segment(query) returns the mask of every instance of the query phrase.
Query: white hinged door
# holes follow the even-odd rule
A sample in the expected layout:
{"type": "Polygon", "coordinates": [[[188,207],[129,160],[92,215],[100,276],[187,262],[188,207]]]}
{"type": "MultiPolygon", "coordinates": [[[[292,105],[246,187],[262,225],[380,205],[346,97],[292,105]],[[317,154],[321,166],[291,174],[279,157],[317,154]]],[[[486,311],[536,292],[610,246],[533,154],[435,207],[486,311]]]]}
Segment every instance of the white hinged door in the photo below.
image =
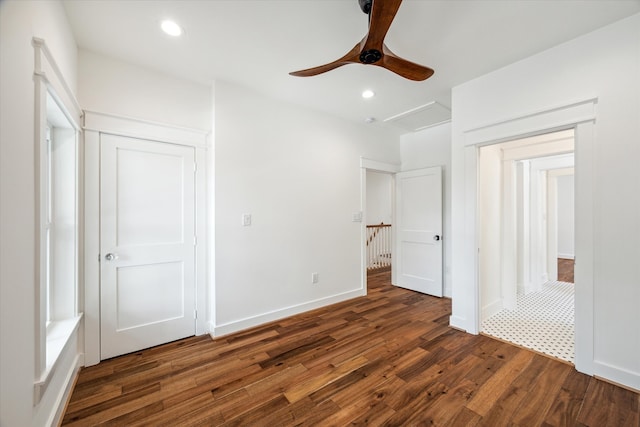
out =
{"type": "Polygon", "coordinates": [[[442,264],[442,171],[441,167],[433,167],[423,169],[396,173],[396,258],[393,264],[395,281],[394,285],[440,297],[443,295],[442,264]]]}
{"type": "Polygon", "coordinates": [[[195,205],[194,148],[133,138],[101,134],[101,195],[100,253],[101,283],[101,360],[193,335],[195,331],[194,311],[195,307],[195,205]]]}

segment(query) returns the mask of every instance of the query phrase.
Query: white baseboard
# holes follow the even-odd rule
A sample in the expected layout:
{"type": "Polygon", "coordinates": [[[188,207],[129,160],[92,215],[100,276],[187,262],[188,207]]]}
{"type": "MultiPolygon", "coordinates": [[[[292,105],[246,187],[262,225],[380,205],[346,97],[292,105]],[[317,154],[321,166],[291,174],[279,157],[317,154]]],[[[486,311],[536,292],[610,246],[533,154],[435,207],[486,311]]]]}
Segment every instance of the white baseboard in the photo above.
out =
{"type": "Polygon", "coordinates": [[[451,315],[449,321],[449,325],[454,328],[465,332],[473,334],[477,334],[477,330],[476,332],[474,332],[472,327],[469,327],[467,319],[457,316],[455,316],[451,315]]]}
{"type": "Polygon", "coordinates": [[[70,370],[67,373],[64,380],[64,387],[60,389],[55,399],[55,411],[51,413],[49,426],[57,426],[61,425],[62,419],[73,390],[80,368],[83,364],[84,354],[79,353],[76,354],[70,370]]]}
{"type": "Polygon", "coordinates": [[[497,313],[501,311],[503,307],[501,298],[491,303],[489,304],[488,304],[482,308],[482,313],[481,318],[483,322],[485,320],[497,313]]]}
{"type": "Polygon", "coordinates": [[[212,337],[215,338],[244,330],[274,321],[329,305],[366,295],[365,289],[358,289],[356,290],[331,296],[297,305],[292,306],[250,317],[218,325],[216,325],[212,322],[209,322],[209,332],[212,337]]]}
{"type": "Polygon", "coordinates": [[[573,254],[558,253],[557,256],[558,258],[563,259],[567,259],[571,260],[575,259],[575,255],[573,254]]]}
{"type": "Polygon", "coordinates": [[[611,365],[598,361],[594,361],[594,371],[593,375],[611,383],[639,392],[640,392],[640,373],[631,371],[611,365]]]}

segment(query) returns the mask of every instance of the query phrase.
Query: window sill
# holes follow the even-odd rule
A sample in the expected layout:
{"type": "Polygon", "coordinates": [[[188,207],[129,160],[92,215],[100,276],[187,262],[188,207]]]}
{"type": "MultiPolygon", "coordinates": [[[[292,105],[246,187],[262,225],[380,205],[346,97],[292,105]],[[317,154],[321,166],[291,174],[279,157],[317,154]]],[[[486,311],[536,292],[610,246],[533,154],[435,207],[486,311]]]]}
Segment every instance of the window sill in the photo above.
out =
{"type": "Polygon", "coordinates": [[[78,328],[82,314],[75,317],[59,321],[53,321],[47,326],[46,349],[46,367],[39,380],[34,383],[34,402],[37,404],[45,393],[48,385],[55,373],[58,361],[73,334],[78,328]]]}

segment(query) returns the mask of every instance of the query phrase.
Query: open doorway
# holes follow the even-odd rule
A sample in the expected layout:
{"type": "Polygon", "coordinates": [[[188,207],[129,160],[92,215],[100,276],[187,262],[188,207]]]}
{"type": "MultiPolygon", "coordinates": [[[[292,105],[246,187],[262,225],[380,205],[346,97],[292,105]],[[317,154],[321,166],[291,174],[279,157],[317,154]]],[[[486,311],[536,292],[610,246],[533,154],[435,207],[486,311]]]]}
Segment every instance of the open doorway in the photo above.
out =
{"type": "Polygon", "coordinates": [[[556,170],[551,172],[551,176],[555,178],[555,185],[557,205],[555,210],[556,230],[556,235],[551,237],[551,244],[557,246],[556,261],[556,279],[561,282],[570,283],[574,283],[575,245],[575,186],[574,171],[572,167],[570,170],[556,170]]]}
{"type": "Polygon", "coordinates": [[[567,245],[567,239],[573,240],[573,229],[567,229],[573,219],[573,209],[566,211],[567,205],[573,198],[572,191],[574,135],[572,129],[483,147],[479,151],[479,192],[480,234],[479,272],[481,313],[481,332],[572,363],[574,359],[574,292],[572,284],[558,281],[558,257],[573,258],[573,245],[567,245]],[[564,245],[560,249],[560,237],[564,245]]]}
{"type": "Polygon", "coordinates": [[[365,209],[366,229],[365,240],[366,254],[365,254],[367,277],[382,273],[387,273],[391,272],[393,238],[392,230],[394,178],[393,173],[366,170],[366,204],[365,209]]]}

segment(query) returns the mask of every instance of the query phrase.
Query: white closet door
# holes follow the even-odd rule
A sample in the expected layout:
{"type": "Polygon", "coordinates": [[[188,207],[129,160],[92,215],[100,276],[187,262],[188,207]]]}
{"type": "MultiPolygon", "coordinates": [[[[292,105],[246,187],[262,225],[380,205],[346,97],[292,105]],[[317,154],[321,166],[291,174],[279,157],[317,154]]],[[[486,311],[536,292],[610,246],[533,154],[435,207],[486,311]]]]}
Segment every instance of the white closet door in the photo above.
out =
{"type": "Polygon", "coordinates": [[[101,134],[101,237],[101,360],[194,335],[195,331],[195,196],[194,149],[190,147],[125,137],[101,134]]]}

